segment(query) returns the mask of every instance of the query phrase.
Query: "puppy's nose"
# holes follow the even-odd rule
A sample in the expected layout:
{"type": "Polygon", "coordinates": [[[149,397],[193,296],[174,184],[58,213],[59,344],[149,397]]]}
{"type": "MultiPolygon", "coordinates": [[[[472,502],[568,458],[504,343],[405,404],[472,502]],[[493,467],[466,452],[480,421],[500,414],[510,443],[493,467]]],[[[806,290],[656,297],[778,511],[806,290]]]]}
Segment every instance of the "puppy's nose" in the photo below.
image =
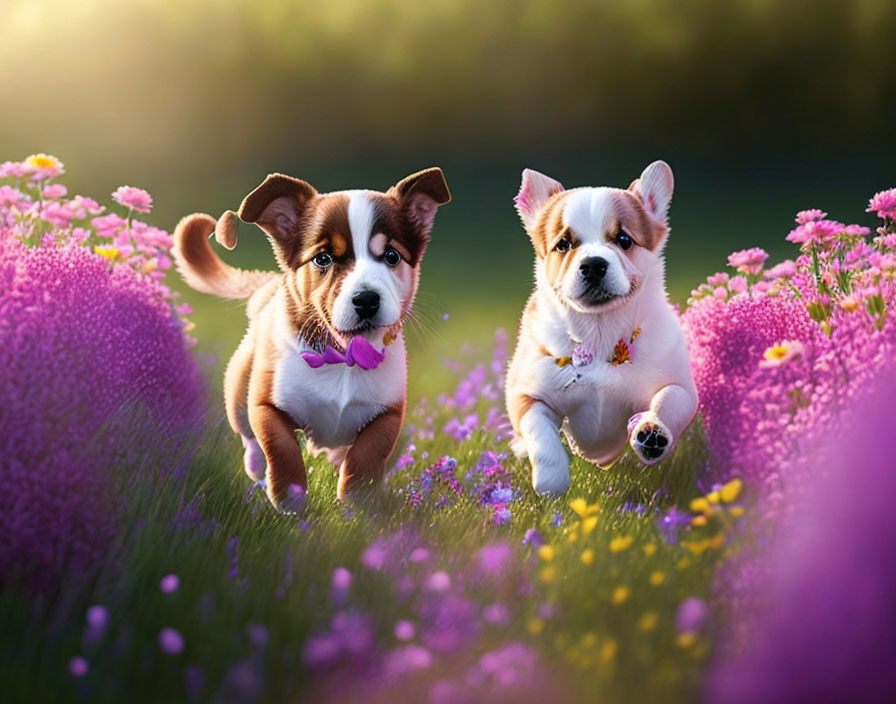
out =
{"type": "Polygon", "coordinates": [[[377,292],[368,290],[362,290],[354,295],[352,299],[352,303],[359,318],[363,320],[373,318],[378,312],[380,301],[380,296],[377,292]]]}
{"type": "Polygon", "coordinates": [[[605,276],[609,263],[604,257],[597,256],[587,258],[581,262],[579,269],[582,276],[588,284],[595,285],[601,282],[605,276]]]}

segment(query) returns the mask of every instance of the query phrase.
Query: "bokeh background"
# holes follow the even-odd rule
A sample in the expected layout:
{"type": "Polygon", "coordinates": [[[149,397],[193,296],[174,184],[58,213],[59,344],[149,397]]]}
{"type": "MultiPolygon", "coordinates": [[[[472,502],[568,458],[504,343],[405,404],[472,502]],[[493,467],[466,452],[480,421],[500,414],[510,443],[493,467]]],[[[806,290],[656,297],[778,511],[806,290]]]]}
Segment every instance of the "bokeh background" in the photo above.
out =
{"type": "MultiPolygon", "coordinates": [[[[665,158],[677,174],[668,259],[670,295],[681,302],[702,277],[722,267],[728,251],[761,244],[777,258],[791,251],[784,238],[796,210],[818,206],[840,220],[871,224],[863,206],[874,191],[896,185],[892,162],[896,143],[896,3],[886,0],[555,0],[551,2],[516,0],[219,0],[212,2],[152,0],[4,0],[0,16],[0,157],[16,160],[42,150],[59,156],[67,165],[70,191],[102,197],[123,183],[150,189],[156,200],[151,222],[171,229],[181,215],[198,210],[216,214],[237,204],[268,172],[280,171],[307,179],[321,190],[361,187],[384,189],[408,173],[432,165],[442,165],[456,200],[440,212],[424,267],[419,312],[421,327],[409,332],[412,355],[432,358],[453,352],[462,341],[483,342],[498,325],[512,328],[531,285],[531,249],[511,206],[523,166],[542,170],[568,185],[627,185],[652,159],[665,158]]],[[[225,361],[245,328],[241,306],[189,293],[201,346],[225,361]]],[[[271,267],[273,258],[260,231],[244,228],[238,249],[226,258],[240,266],[271,267]]],[[[427,387],[438,384],[438,365],[418,364],[417,382],[427,387]]]]}

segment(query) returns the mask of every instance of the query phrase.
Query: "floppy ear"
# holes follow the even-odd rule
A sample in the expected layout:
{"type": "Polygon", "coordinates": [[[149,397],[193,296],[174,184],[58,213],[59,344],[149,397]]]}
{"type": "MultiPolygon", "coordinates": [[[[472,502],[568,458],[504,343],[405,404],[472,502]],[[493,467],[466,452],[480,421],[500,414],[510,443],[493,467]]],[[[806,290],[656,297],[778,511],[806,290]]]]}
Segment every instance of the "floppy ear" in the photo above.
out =
{"type": "Polygon", "coordinates": [[[523,169],[520,189],[514,200],[516,209],[526,229],[529,230],[536,222],[538,213],[549,198],[554,195],[565,190],[561,183],[545,175],[530,169],[523,169]]]}
{"type": "Polygon", "coordinates": [[[216,223],[215,232],[215,236],[218,243],[229,250],[233,250],[237,244],[238,236],[238,218],[237,213],[232,210],[227,210],[221,216],[216,223]]]}
{"type": "Polygon", "coordinates": [[[446,204],[452,199],[441,168],[433,167],[418,172],[405,178],[390,189],[390,193],[398,197],[405,212],[411,221],[422,235],[428,235],[431,230],[436,212],[439,206],[446,204]]]}
{"type": "Polygon", "coordinates": [[[672,171],[667,163],[658,160],[646,167],[639,178],[630,185],[629,190],[636,194],[641,201],[648,213],[661,222],[666,223],[667,215],[673,192],[674,182],[672,171]]]}
{"type": "Polygon", "coordinates": [[[294,234],[297,224],[307,204],[318,193],[311,185],[304,181],[280,174],[272,174],[243,200],[238,213],[240,219],[248,223],[254,223],[263,229],[277,242],[284,242],[294,234]]]}

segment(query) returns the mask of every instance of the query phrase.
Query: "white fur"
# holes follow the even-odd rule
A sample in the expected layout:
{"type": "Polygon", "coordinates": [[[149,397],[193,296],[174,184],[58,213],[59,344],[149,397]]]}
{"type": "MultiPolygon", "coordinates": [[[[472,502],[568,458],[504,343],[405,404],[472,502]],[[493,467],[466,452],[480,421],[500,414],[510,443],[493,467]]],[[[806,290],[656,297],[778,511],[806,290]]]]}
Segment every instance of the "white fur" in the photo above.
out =
{"type": "MultiPolygon", "coordinates": [[[[645,422],[654,421],[669,437],[668,455],[696,412],[697,396],[690,370],[686,344],[676,313],[668,302],[664,286],[664,264],[661,249],[654,252],[638,246],[630,258],[605,239],[612,215],[608,188],[580,188],[567,194],[563,220],[581,243],[574,254],[578,259],[599,255],[608,260],[606,287],[621,297],[615,302],[589,310],[574,301],[581,292],[577,260],[559,285],[547,281],[542,261],[536,263],[535,314],[525,318],[519,345],[508,376],[508,395],[525,395],[537,400],[521,419],[515,450],[528,453],[533,469],[533,485],[538,493],[557,494],[565,492],[569,484],[568,459],[556,432],[560,426],[576,453],[602,466],[610,465],[627,446],[626,422],[636,413],[644,413],[632,437],[645,422]],[[576,341],[595,356],[592,363],[582,367],[558,366],[554,359],[569,356],[576,341]],[[609,363],[618,340],[628,341],[638,327],[642,332],[631,346],[633,363],[614,365],[609,363]],[[536,344],[547,349],[551,356],[521,354],[520,347],[536,344]]],[[[663,219],[671,196],[671,174],[650,171],[644,185],[654,189],[655,216],[663,219]]]]}
{"type": "Polygon", "coordinates": [[[378,314],[370,321],[373,325],[387,327],[398,322],[402,311],[402,299],[401,282],[393,269],[373,256],[370,250],[370,241],[373,235],[375,212],[370,191],[357,190],[344,192],[349,196],[348,215],[354,254],[354,267],[342,282],[342,288],[334,303],[333,317],[334,325],[341,331],[352,331],[361,324],[351,299],[358,293],[367,290],[377,292],[381,298],[378,314]]]}
{"type": "MultiPolygon", "coordinates": [[[[274,342],[277,348],[279,358],[276,364],[273,388],[273,401],[276,406],[290,415],[316,447],[334,450],[352,444],[362,429],[388,406],[404,399],[406,388],[406,358],[403,338],[400,334],[394,343],[386,348],[385,359],[376,369],[365,370],[358,366],[349,367],[343,364],[325,365],[314,370],[300,355],[309,349],[303,341],[283,330],[278,332],[274,342]]],[[[382,348],[382,331],[370,339],[377,348],[382,348]]],[[[282,299],[273,304],[283,305],[282,299]]]]}

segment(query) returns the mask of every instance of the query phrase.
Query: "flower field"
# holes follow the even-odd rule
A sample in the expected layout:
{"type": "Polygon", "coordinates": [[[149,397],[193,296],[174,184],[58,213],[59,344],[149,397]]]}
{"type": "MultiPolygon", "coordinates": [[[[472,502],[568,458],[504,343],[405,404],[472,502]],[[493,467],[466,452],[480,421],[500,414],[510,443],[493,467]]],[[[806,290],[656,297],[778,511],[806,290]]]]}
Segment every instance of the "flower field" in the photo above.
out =
{"type": "Polygon", "coordinates": [[[336,502],[336,474],[323,455],[309,458],[309,496],[301,516],[280,515],[242,473],[241,447],[224,420],[219,391],[207,389],[185,306],[168,286],[170,234],[137,218],[151,219],[152,198],[140,188],[120,187],[107,204],[67,193],[56,158],[36,155],[0,165],[0,619],[0,675],[5,701],[372,702],[624,702],[887,701],[896,691],[889,663],[896,569],[888,563],[896,538],[890,517],[894,482],[886,432],[896,406],[896,189],[875,194],[865,208],[874,228],[836,222],[817,209],[800,212],[789,235],[793,258],[770,266],[765,252],[755,248],[731,254],[729,268],[696,287],[682,315],[700,398],[700,414],[669,460],[647,469],[628,453],[607,472],[575,459],[569,493],[562,499],[538,498],[530,488],[528,461],[513,457],[502,395],[509,336],[498,330],[491,350],[450,349],[455,384],[430,398],[411,398],[405,428],[382,490],[359,501],[336,502]]]}

